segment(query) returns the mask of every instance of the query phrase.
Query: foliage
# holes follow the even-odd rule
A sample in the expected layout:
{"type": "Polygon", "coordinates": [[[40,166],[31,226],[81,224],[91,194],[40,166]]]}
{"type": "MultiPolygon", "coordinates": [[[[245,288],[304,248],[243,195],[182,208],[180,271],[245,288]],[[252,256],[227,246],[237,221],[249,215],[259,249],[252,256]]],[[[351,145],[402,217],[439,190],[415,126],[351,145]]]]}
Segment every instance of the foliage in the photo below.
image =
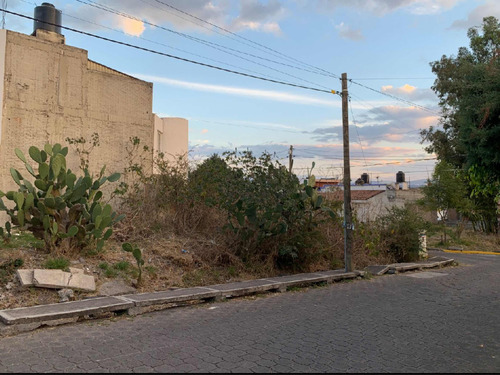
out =
{"type": "Polygon", "coordinates": [[[85,169],[84,176],[77,177],[71,170],[66,168],[66,157],[69,149],[58,144],[52,145],[46,144],[43,151],[34,146],[29,148],[29,156],[37,163],[36,172],[30,164],[21,150],[16,149],[15,153],[25,165],[27,171],[35,180],[33,184],[15,169],[11,167],[11,176],[19,187],[18,191],[0,192],[0,210],[6,211],[14,225],[27,229],[33,233],[36,238],[43,239],[47,250],[52,251],[59,249],[66,250],[75,249],[79,250],[89,246],[95,246],[99,250],[103,247],[104,243],[112,234],[112,226],[124,217],[116,214],[110,205],[103,202],[103,193],[100,189],[107,182],[117,181],[121,176],[117,172],[105,178],[105,166],[95,179],[85,169]],[[4,196],[13,203],[14,208],[7,208],[2,200],[4,196]]]}
{"type": "Polygon", "coordinates": [[[200,176],[204,176],[198,196],[204,198],[206,204],[215,205],[225,210],[227,214],[227,221],[225,228],[236,235],[237,241],[236,255],[246,262],[255,260],[260,261],[272,257],[278,266],[283,267],[297,265],[304,261],[305,249],[313,244],[316,234],[316,228],[319,222],[327,218],[329,212],[333,217],[333,212],[322,206],[322,198],[314,189],[314,176],[310,176],[309,181],[301,185],[298,179],[283,166],[272,160],[271,154],[263,153],[258,159],[250,151],[238,152],[229,152],[224,154],[224,159],[213,156],[202,164],[192,176],[199,181],[200,176]]]}
{"type": "Polygon", "coordinates": [[[57,257],[59,258],[51,258],[47,259],[44,265],[46,269],[59,269],[64,271],[68,270],[68,269],[70,265],[70,261],[66,258],[62,257],[57,257]]]}
{"type": "Polygon", "coordinates": [[[91,136],[90,141],[83,137],[76,138],[72,138],[68,137],[65,139],[68,144],[73,145],[77,154],[79,155],[80,161],[80,169],[84,172],[89,169],[90,155],[93,149],[101,144],[100,143],[99,134],[94,132],[91,136]]]}
{"type": "Polygon", "coordinates": [[[446,224],[448,220],[448,214],[450,209],[456,209],[458,213],[466,216],[470,213],[473,204],[468,196],[466,183],[458,172],[450,164],[445,161],[440,161],[436,166],[431,180],[426,185],[421,188],[424,196],[418,203],[429,211],[436,211],[440,219],[445,243],[446,241],[446,224]]]}
{"type": "Polygon", "coordinates": [[[10,222],[6,222],[5,225],[5,229],[1,227],[0,228],[0,237],[6,244],[10,243],[10,240],[12,236],[11,231],[11,224],[10,222]]]}
{"type": "Polygon", "coordinates": [[[457,56],[444,56],[438,61],[431,63],[432,70],[437,76],[433,89],[438,95],[443,113],[441,121],[442,130],[431,128],[422,132],[422,139],[431,143],[426,149],[429,153],[436,153],[439,160],[445,161],[468,174],[471,182],[469,189],[474,199],[478,198],[481,202],[481,211],[486,215],[481,219],[486,222],[485,228],[496,231],[498,224],[495,217],[496,203],[500,197],[500,129],[500,25],[496,17],[487,17],[483,19],[482,36],[476,28],[469,29],[470,49],[463,47],[459,49],[457,56]]]}
{"type": "Polygon", "coordinates": [[[20,258],[15,258],[17,259],[12,259],[5,261],[0,264],[0,285],[3,284],[7,283],[10,277],[11,277],[15,270],[23,266],[24,262],[24,260],[20,258]]]}
{"type": "Polygon", "coordinates": [[[389,210],[387,214],[380,219],[380,227],[379,231],[380,235],[384,240],[384,245],[389,253],[394,256],[396,262],[405,262],[417,260],[419,256],[420,244],[419,236],[422,231],[427,229],[429,225],[409,205],[402,208],[394,207],[389,210]]]}
{"type": "MultiPolygon", "coordinates": [[[[128,148],[129,160],[124,179],[128,185],[123,184],[123,207],[129,211],[128,217],[135,218],[134,223],[127,224],[134,228],[135,235],[148,236],[159,232],[193,236],[197,241],[215,264],[228,266],[243,263],[250,266],[308,267],[315,256],[328,248],[318,229],[318,224],[325,220],[329,220],[333,214],[332,210],[323,204],[323,198],[315,192],[313,175],[306,184],[301,184],[296,176],[290,173],[266,152],[257,158],[250,152],[229,152],[222,155],[213,155],[191,170],[184,155],[168,162],[159,154],[154,159],[154,174],[148,174],[143,163],[151,156],[151,151],[141,146],[140,140],[133,138],[128,148]]],[[[128,240],[130,234],[124,234],[123,240],[128,240]]]]}
{"type": "Polygon", "coordinates": [[[136,261],[139,273],[138,275],[137,282],[137,286],[141,285],[142,277],[142,267],[145,263],[142,252],[140,248],[127,242],[122,244],[122,249],[126,252],[128,252],[132,254],[136,261]]]}

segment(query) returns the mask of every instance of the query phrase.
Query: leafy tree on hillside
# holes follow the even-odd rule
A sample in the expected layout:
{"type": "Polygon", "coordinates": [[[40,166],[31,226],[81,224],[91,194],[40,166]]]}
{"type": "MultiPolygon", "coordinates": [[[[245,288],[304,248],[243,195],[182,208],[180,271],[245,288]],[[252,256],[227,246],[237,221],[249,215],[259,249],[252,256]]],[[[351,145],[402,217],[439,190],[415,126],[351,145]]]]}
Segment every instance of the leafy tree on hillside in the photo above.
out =
{"type": "Polygon", "coordinates": [[[469,190],[484,214],[482,220],[486,222],[484,228],[488,231],[497,231],[498,227],[496,216],[496,202],[500,197],[500,23],[495,17],[487,17],[483,20],[481,36],[477,28],[469,29],[470,48],[460,47],[457,56],[443,56],[440,60],[431,63],[432,70],[437,76],[433,88],[439,98],[443,114],[441,121],[442,129],[432,127],[421,132],[422,140],[431,143],[426,149],[429,153],[436,153],[439,160],[444,161],[457,168],[463,169],[468,176],[469,190]]]}

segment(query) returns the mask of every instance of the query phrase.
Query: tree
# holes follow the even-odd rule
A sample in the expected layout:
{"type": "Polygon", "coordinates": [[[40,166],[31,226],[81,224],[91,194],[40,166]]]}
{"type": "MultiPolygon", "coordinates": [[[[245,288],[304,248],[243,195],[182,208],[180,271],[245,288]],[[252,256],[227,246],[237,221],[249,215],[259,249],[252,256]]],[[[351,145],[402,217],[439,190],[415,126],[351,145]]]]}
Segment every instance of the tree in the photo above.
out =
{"type": "Polygon", "coordinates": [[[476,27],[469,29],[470,49],[463,47],[459,49],[457,56],[443,56],[440,60],[431,63],[432,70],[437,76],[432,88],[439,97],[442,110],[441,126],[443,130],[432,127],[421,132],[423,142],[427,140],[431,144],[425,149],[430,153],[436,153],[439,160],[445,161],[454,167],[462,169],[468,177],[470,184],[469,191],[478,203],[482,204],[481,212],[485,213],[483,219],[490,222],[484,227],[489,231],[498,229],[496,214],[496,202],[500,197],[500,124],[500,23],[495,17],[485,17],[482,23],[482,36],[476,27]]]}
{"type": "Polygon", "coordinates": [[[462,214],[466,214],[470,209],[470,203],[467,192],[467,186],[454,169],[453,166],[445,161],[440,161],[436,166],[431,180],[421,189],[425,197],[418,202],[426,209],[430,211],[437,211],[442,227],[445,242],[447,241],[446,232],[446,226],[448,219],[448,214],[450,209],[455,209],[462,214]]]}

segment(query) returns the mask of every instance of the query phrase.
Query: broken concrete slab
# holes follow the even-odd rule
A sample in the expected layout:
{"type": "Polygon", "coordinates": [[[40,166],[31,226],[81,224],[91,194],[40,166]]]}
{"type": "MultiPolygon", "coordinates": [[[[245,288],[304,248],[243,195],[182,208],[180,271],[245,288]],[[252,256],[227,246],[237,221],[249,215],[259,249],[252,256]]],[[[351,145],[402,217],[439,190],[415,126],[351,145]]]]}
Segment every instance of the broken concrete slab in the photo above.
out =
{"type": "Polygon", "coordinates": [[[323,282],[327,282],[330,277],[331,276],[325,275],[318,273],[306,273],[302,274],[283,276],[263,279],[272,282],[276,282],[281,284],[281,287],[286,287],[323,282]]]}
{"type": "Polygon", "coordinates": [[[67,287],[72,273],[65,272],[61,270],[55,270],[35,269],[33,273],[33,282],[34,286],[55,289],[63,289],[67,287]]]}
{"type": "Polygon", "coordinates": [[[422,267],[421,266],[420,264],[414,263],[396,263],[398,264],[393,264],[389,266],[389,273],[396,272],[403,272],[413,270],[417,270],[422,267]]]}
{"type": "Polygon", "coordinates": [[[17,279],[18,279],[21,285],[26,287],[29,286],[33,286],[33,269],[18,269],[16,272],[17,279]]]}
{"type": "Polygon", "coordinates": [[[450,258],[439,256],[435,256],[431,258],[429,258],[429,261],[438,262],[442,264],[444,263],[446,264],[451,263],[455,260],[450,258]]]}
{"type": "Polygon", "coordinates": [[[36,269],[34,270],[27,269],[25,270],[16,270],[17,278],[19,279],[22,286],[32,286],[53,289],[63,289],[67,288],[78,289],[86,291],[94,291],[96,290],[94,277],[83,274],[83,270],[77,269],[73,269],[75,273],[66,272],[59,270],[36,269]]]}
{"type": "Polygon", "coordinates": [[[345,272],[345,270],[343,269],[339,269],[337,270],[333,270],[316,272],[316,274],[326,277],[326,281],[329,282],[338,281],[340,280],[356,278],[358,276],[364,276],[364,272],[362,271],[345,272]]]}
{"type": "Polygon", "coordinates": [[[179,289],[175,290],[158,292],[124,295],[119,298],[122,298],[131,301],[137,306],[146,306],[162,304],[182,302],[206,299],[220,297],[221,293],[220,291],[206,287],[195,287],[193,288],[179,289]]]}
{"type": "Polygon", "coordinates": [[[134,303],[117,297],[101,297],[72,302],[44,305],[29,307],[6,310],[0,310],[0,321],[8,325],[53,321],[108,312],[125,310],[134,306],[134,303]]]}
{"type": "Polygon", "coordinates": [[[84,274],[84,270],[79,268],[71,267],[69,267],[69,272],[73,274],[84,274]]]}
{"type": "Polygon", "coordinates": [[[240,296],[247,295],[255,293],[262,292],[279,289],[281,283],[277,282],[273,282],[266,279],[259,279],[255,280],[251,280],[239,282],[235,282],[226,284],[210,285],[209,288],[217,290],[221,292],[223,297],[227,298],[240,296]]]}
{"type": "Polygon", "coordinates": [[[126,284],[120,280],[112,281],[104,283],[98,288],[99,292],[99,296],[115,296],[119,295],[132,294],[136,292],[135,288],[131,286],[126,284]]]}
{"type": "Polygon", "coordinates": [[[77,289],[87,291],[95,291],[96,287],[95,280],[93,276],[85,275],[82,273],[72,273],[68,281],[67,288],[77,289]]]}
{"type": "Polygon", "coordinates": [[[380,276],[388,272],[390,268],[390,266],[388,265],[373,265],[365,268],[365,270],[373,275],[378,276],[380,276]]]}
{"type": "Polygon", "coordinates": [[[74,291],[71,289],[62,289],[58,291],[58,294],[60,298],[60,302],[67,302],[74,298],[74,291]]]}

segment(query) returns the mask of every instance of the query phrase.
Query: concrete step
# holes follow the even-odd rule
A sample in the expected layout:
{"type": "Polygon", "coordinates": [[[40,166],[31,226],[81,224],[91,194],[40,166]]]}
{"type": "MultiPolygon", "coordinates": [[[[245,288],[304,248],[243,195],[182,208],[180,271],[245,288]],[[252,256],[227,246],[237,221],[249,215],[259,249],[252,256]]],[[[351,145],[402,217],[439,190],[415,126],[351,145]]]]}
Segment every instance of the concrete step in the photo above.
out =
{"type": "Polygon", "coordinates": [[[136,294],[127,294],[120,297],[133,303],[137,307],[142,307],[161,304],[174,303],[214,298],[221,296],[221,291],[213,289],[209,287],[197,287],[193,288],[188,288],[157,292],[136,294]]]}
{"type": "Polygon", "coordinates": [[[276,290],[280,288],[281,284],[280,282],[275,282],[265,279],[259,279],[255,280],[251,280],[239,282],[228,283],[226,284],[210,285],[209,288],[217,290],[221,292],[221,296],[226,298],[235,297],[256,293],[261,292],[276,290]]]}
{"type": "Polygon", "coordinates": [[[99,297],[85,300],[63,303],[43,305],[5,310],[0,310],[0,321],[8,325],[17,324],[21,324],[54,320],[97,314],[127,309],[134,306],[133,302],[116,297],[99,297]]]}

